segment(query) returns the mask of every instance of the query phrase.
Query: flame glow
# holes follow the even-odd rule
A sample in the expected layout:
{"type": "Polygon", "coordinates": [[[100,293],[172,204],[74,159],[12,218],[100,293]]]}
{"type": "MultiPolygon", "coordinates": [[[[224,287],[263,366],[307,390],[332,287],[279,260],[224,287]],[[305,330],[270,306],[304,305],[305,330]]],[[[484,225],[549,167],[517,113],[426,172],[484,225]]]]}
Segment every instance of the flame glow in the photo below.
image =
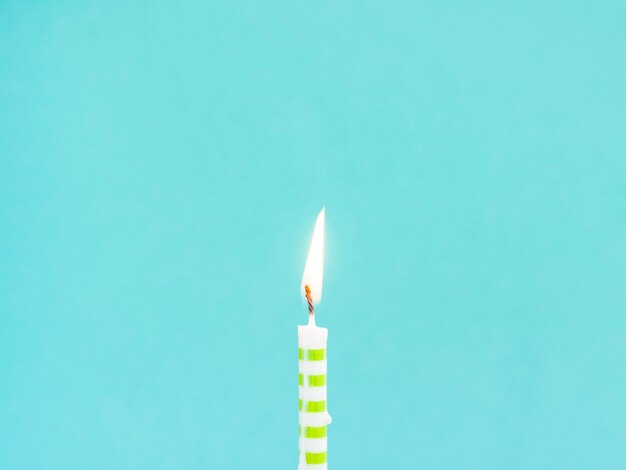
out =
{"type": "Polygon", "coordinates": [[[308,285],[311,291],[311,296],[314,303],[319,303],[321,299],[322,295],[324,260],[324,236],[325,214],[325,210],[323,207],[317,218],[306,263],[302,279],[301,290],[302,295],[305,295],[305,286],[308,285]]]}

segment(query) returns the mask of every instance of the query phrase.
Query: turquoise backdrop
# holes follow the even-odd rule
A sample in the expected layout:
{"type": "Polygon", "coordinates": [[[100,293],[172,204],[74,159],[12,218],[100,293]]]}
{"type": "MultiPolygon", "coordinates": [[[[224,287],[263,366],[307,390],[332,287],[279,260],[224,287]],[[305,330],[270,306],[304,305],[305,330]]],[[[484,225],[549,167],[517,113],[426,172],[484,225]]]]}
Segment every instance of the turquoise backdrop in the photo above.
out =
{"type": "Polygon", "coordinates": [[[295,470],[297,461],[297,324],[307,320],[298,289],[316,213],[326,204],[327,242],[325,290],[317,321],[329,329],[329,408],[335,420],[329,430],[330,469],[623,470],[626,464],[626,4],[622,1],[435,2],[294,0],[273,2],[145,1],[127,2],[0,0],[0,468],[4,470],[246,469],[295,470]]]}

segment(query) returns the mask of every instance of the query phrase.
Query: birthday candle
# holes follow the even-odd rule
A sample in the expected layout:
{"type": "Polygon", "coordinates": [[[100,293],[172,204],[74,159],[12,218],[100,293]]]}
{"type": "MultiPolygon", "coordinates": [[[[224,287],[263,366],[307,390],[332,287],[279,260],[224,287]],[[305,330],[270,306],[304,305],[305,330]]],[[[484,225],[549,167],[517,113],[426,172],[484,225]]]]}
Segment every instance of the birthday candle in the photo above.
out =
{"type": "Polygon", "coordinates": [[[324,208],[317,218],[302,281],[302,292],[308,303],[309,315],[308,326],[298,326],[299,386],[299,470],[327,470],[327,426],[332,421],[327,409],[327,356],[326,349],[328,329],[316,326],[314,305],[321,300],[323,275],[324,233],[324,208]]]}

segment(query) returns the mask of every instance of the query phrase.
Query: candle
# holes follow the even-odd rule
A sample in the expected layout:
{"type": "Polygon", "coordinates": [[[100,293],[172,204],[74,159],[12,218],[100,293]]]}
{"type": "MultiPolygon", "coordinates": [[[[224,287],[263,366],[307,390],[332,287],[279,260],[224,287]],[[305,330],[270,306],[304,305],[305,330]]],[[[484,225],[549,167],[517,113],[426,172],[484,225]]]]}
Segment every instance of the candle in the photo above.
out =
{"type": "Polygon", "coordinates": [[[324,232],[324,222],[325,212],[323,208],[317,218],[309,252],[302,280],[301,291],[308,304],[309,316],[308,325],[298,326],[299,372],[299,470],[327,470],[327,426],[332,420],[327,411],[327,366],[326,347],[328,332],[326,328],[316,326],[314,305],[321,301],[323,276],[324,232]]]}

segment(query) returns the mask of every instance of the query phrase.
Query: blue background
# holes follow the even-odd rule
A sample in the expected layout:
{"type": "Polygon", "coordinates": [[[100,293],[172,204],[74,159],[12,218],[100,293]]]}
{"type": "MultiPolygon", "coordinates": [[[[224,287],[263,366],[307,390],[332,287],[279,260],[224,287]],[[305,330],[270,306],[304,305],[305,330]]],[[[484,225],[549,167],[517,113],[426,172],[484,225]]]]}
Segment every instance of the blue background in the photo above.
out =
{"type": "Polygon", "coordinates": [[[324,203],[328,211],[325,290],[317,321],[330,329],[330,462],[332,469],[626,469],[626,4],[622,2],[421,2],[405,1],[151,2],[1,1],[0,11],[0,469],[295,469],[297,460],[297,324],[307,320],[298,290],[314,219],[324,203]]]}

